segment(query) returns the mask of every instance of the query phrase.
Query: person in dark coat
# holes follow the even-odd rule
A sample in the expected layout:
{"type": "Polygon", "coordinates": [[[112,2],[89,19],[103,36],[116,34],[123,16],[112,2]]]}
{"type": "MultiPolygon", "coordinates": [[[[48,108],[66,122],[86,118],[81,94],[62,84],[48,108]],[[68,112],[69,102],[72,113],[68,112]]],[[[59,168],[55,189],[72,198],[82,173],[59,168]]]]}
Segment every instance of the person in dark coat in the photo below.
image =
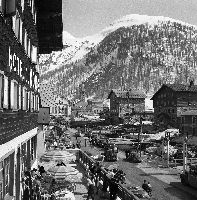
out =
{"type": "Polygon", "coordinates": [[[110,200],[115,200],[117,196],[118,186],[118,182],[117,184],[116,179],[112,178],[110,182],[110,200]]]}

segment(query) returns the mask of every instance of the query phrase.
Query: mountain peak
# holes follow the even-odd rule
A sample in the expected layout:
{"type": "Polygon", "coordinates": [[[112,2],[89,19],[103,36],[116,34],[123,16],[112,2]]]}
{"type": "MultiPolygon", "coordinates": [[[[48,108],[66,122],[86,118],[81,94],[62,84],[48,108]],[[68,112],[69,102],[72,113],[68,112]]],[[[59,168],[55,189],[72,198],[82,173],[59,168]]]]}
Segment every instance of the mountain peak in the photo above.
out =
{"type": "Polygon", "coordinates": [[[121,27],[130,27],[134,25],[146,24],[146,23],[150,25],[158,24],[160,22],[165,22],[169,21],[172,22],[176,22],[184,25],[196,27],[195,25],[192,25],[188,23],[178,20],[167,17],[161,16],[152,16],[136,14],[132,14],[124,16],[119,19],[114,21],[109,27],[105,28],[102,32],[102,34],[106,36],[108,33],[112,32],[121,27]]]}

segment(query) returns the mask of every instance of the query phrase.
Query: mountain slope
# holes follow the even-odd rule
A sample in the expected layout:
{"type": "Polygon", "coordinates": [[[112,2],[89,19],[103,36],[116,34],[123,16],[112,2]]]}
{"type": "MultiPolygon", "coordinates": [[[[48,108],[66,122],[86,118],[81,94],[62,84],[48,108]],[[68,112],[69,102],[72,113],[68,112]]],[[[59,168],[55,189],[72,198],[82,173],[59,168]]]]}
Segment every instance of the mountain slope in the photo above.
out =
{"type": "Polygon", "coordinates": [[[42,69],[41,80],[50,82],[54,85],[58,92],[69,98],[80,98],[80,89],[83,82],[84,85],[86,96],[97,96],[105,98],[110,89],[114,88],[118,89],[123,88],[127,89],[130,88],[141,89],[149,95],[151,95],[164,83],[188,83],[190,78],[196,78],[197,50],[197,28],[189,24],[176,20],[164,17],[133,15],[128,15],[116,21],[96,35],[81,39],[71,39],[75,41],[66,45],[63,51],[50,54],[48,60],[41,59],[40,65],[42,69]]]}

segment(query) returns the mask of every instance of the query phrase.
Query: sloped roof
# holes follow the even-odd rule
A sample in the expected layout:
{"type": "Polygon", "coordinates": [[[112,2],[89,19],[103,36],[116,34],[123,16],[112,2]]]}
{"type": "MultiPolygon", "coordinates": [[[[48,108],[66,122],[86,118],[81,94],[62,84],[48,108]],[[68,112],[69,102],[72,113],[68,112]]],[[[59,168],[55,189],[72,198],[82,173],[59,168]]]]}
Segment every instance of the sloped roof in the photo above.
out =
{"type": "Polygon", "coordinates": [[[182,116],[187,116],[185,115],[190,116],[196,116],[197,114],[197,110],[188,110],[181,113],[182,116]]]}
{"type": "Polygon", "coordinates": [[[192,92],[197,93],[197,85],[192,85],[176,84],[163,84],[159,90],[155,93],[151,99],[152,101],[154,97],[160,92],[163,87],[167,87],[171,89],[176,92],[192,92]]]}
{"type": "Polygon", "coordinates": [[[181,91],[179,92],[186,91],[193,92],[197,92],[197,85],[191,85],[193,86],[188,85],[178,84],[167,84],[165,85],[175,91],[181,91]]]}
{"type": "Polygon", "coordinates": [[[118,90],[115,89],[111,90],[111,91],[108,97],[108,99],[109,99],[112,92],[114,92],[117,97],[126,98],[146,98],[146,96],[142,91],[136,90],[118,90]]]}

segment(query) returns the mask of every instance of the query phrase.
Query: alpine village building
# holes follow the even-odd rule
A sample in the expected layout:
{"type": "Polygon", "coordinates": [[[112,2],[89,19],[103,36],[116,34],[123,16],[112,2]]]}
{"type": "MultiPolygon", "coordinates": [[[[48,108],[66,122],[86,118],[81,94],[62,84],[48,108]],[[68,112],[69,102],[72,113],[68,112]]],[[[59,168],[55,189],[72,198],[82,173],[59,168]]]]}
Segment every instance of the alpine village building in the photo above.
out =
{"type": "Polygon", "coordinates": [[[120,90],[112,89],[108,96],[108,99],[110,99],[110,114],[113,120],[117,121],[119,117],[124,118],[125,115],[139,115],[145,112],[145,100],[146,96],[142,91],[134,90],[120,90]]]}
{"type": "Polygon", "coordinates": [[[40,105],[39,86],[38,59],[38,54],[49,53],[55,50],[59,50],[63,47],[62,40],[62,4],[61,0],[0,0],[0,200],[7,199],[12,199],[19,200],[23,199],[24,185],[22,179],[25,170],[30,170],[37,165],[37,159],[39,152],[43,152],[44,144],[42,124],[38,125],[38,114],[40,105]]]}
{"type": "Polygon", "coordinates": [[[191,81],[190,84],[186,85],[180,84],[163,84],[161,88],[153,95],[152,100],[153,100],[154,114],[155,123],[156,123],[161,126],[166,127],[170,126],[172,127],[179,128],[180,132],[185,134],[196,135],[197,135],[197,119],[196,121],[197,113],[197,86],[196,84],[195,86],[193,81],[191,81]]]}

